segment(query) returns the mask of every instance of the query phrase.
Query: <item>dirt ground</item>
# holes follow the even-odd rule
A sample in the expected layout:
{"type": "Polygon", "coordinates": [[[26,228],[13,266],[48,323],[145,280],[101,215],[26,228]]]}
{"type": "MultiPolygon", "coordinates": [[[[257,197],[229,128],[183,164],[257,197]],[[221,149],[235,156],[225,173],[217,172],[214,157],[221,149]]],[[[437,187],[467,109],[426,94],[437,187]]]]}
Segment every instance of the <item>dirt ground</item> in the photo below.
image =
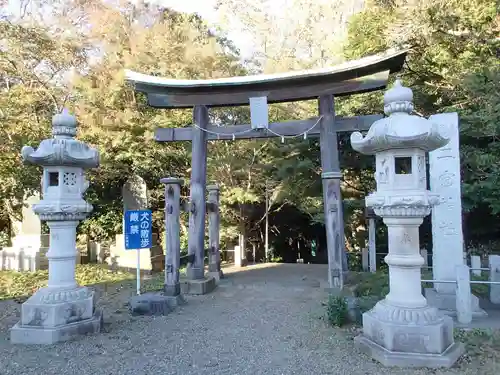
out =
{"type": "Polygon", "coordinates": [[[10,344],[8,329],[17,322],[21,305],[10,300],[0,303],[0,375],[38,374],[77,374],[81,375],[120,374],[166,374],[170,375],[237,374],[318,374],[393,374],[397,375],[428,374],[500,374],[500,357],[493,352],[465,356],[456,366],[448,370],[398,369],[384,368],[354,348],[353,337],[359,332],[359,328],[331,328],[324,318],[325,312],[327,269],[325,265],[289,264],[269,264],[235,268],[224,268],[226,277],[212,294],[201,296],[187,296],[187,304],[164,317],[133,317],[128,313],[127,300],[134,291],[134,282],[99,287],[99,307],[104,311],[105,327],[101,334],[83,337],[75,341],[51,346],[19,346],[10,344]]]}

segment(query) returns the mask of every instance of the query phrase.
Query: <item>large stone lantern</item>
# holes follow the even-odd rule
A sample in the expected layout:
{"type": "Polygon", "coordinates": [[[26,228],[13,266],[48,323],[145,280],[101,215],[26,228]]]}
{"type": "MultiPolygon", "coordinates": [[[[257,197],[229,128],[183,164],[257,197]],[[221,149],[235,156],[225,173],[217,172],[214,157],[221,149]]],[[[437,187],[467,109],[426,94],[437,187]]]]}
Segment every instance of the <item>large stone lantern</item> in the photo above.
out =
{"type": "Polygon", "coordinates": [[[439,197],[427,190],[426,167],[426,153],[445,145],[449,141],[448,130],[441,127],[424,118],[413,115],[413,94],[411,89],[404,87],[398,79],[393,87],[384,96],[384,112],[389,116],[374,123],[364,138],[360,132],[351,134],[351,145],[357,152],[376,156],[376,191],[366,197],[366,206],[373,209],[376,215],[381,216],[388,229],[388,240],[389,254],[384,258],[389,267],[390,292],[373,309],[363,314],[363,334],[356,338],[357,344],[375,359],[388,366],[402,366],[447,367],[452,365],[463,352],[463,345],[454,343],[452,319],[439,313],[437,309],[429,306],[426,299],[422,294],[421,279],[421,266],[425,263],[419,252],[419,229],[424,217],[430,214],[432,206],[438,203],[439,197]]]}
{"type": "Polygon", "coordinates": [[[89,185],[83,170],[96,167],[100,164],[98,151],[75,139],[77,124],[76,119],[66,111],[53,117],[53,138],[42,141],[37,150],[26,145],[21,151],[24,162],[43,166],[42,189],[43,199],[33,207],[34,212],[47,223],[50,229],[50,246],[47,255],[49,266],[49,275],[48,286],[39,290],[22,305],[21,320],[11,329],[11,341],[15,343],[38,344],[49,344],[70,339],[76,335],[99,331],[102,324],[101,314],[94,308],[94,292],[85,287],[78,286],[75,277],[75,270],[77,253],[76,244],[76,227],[94,208],[82,198],[89,185]]]}

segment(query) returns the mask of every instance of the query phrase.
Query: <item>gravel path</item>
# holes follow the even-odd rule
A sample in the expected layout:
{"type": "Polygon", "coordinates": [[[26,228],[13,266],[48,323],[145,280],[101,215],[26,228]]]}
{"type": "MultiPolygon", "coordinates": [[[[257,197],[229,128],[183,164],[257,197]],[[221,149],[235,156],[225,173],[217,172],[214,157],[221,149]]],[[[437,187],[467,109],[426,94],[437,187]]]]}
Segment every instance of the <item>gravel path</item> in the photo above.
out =
{"type": "Polygon", "coordinates": [[[322,318],[325,310],[321,303],[326,297],[323,287],[326,280],[326,267],[318,265],[281,265],[272,267],[252,266],[243,271],[226,270],[227,277],[213,294],[189,297],[188,304],[165,317],[130,317],[124,304],[131,292],[127,287],[118,291],[113,286],[101,299],[101,306],[105,313],[106,331],[98,335],[84,337],[76,341],[50,346],[12,346],[8,340],[8,330],[18,319],[20,305],[13,302],[3,302],[0,307],[0,375],[44,374],[113,375],[129,374],[200,375],[246,375],[271,374],[275,375],[380,374],[408,375],[417,374],[499,374],[500,370],[494,362],[478,369],[477,364],[463,363],[459,367],[441,371],[394,369],[385,368],[355,350],[352,339],[353,331],[330,328],[322,318]]]}

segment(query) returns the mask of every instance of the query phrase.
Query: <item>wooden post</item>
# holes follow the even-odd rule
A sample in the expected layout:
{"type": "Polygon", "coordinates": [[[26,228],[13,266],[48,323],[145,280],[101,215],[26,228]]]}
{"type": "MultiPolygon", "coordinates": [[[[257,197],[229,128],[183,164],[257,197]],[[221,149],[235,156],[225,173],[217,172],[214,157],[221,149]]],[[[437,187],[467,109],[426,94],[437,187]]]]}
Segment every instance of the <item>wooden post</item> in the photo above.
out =
{"type": "Polygon", "coordinates": [[[168,296],[176,296],[180,294],[180,282],[179,278],[180,258],[180,188],[185,181],[175,178],[164,178],[159,181],[165,185],[165,241],[166,245],[165,276],[164,293],[168,296]]]}
{"type": "Polygon", "coordinates": [[[369,247],[369,264],[370,272],[376,272],[377,265],[376,250],[376,227],[375,218],[369,218],[368,220],[369,232],[368,249],[369,247]]]}
{"type": "Polygon", "coordinates": [[[204,279],[204,251],[205,221],[206,201],[205,197],[206,181],[207,147],[206,133],[200,129],[206,129],[209,122],[208,110],[206,106],[194,106],[194,123],[198,126],[193,128],[192,147],[191,179],[189,213],[188,248],[188,254],[195,257],[187,266],[187,278],[190,280],[197,280],[204,279]]]}
{"type": "Polygon", "coordinates": [[[214,277],[218,281],[222,277],[220,253],[220,223],[219,200],[219,186],[215,184],[207,186],[208,194],[208,202],[207,206],[208,210],[209,240],[209,275],[214,277]]]}
{"type": "Polygon", "coordinates": [[[340,187],[340,182],[341,174],[339,166],[339,162],[337,134],[335,128],[335,116],[334,99],[333,95],[324,95],[319,98],[319,113],[322,118],[320,122],[320,143],[323,189],[324,208],[328,257],[328,278],[330,288],[343,288],[344,238],[344,233],[342,211],[342,203],[340,187]]]}

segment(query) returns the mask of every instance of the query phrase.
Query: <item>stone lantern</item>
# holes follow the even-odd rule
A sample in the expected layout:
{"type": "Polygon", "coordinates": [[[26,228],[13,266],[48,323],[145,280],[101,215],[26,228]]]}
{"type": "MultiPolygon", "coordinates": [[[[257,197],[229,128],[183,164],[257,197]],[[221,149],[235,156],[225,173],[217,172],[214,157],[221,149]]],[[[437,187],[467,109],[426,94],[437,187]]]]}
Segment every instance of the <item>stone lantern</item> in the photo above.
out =
{"type": "Polygon", "coordinates": [[[424,118],[413,115],[413,94],[411,89],[404,87],[398,79],[393,87],[384,96],[384,112],[389,116],[374,123],[365,137],[359,132],[351,134],[351,143],[354,150],[367,155],[376,155],[376,191],[366,197],[366,206],[373,209],[376,215],[381,216],[388,229],[389,254],[384,258],[389,267],[389,294],[371,310],[363,314],[363,334],[356,338],[356,343],[375,359],[387,366],[450,367],[463,352],[463,345],[454,343],[452,318],[442,315],[435,307],[430,307],[422,294],[421,277],[421,266],[425,263],[419,252],[419,229],[424,217],[430,214],[432,206],[438,204],[439,196],[427,190],[426,165],[426,153],[446,145],[449,140],[448,130],[441,127],[424,118]]]}
{"type": "Polygon", "coordinates": [[[48,286],[40,289],[22,305],[21,320],[11,329],[11,341],[15,343],[38,344],[50,344],[71,339],[75,335],[101,331],[102,321],[101,313],[95,310],[94,301],[94,292],[88,288],[79,286],[75,279],[75,271],[77,254],[76,243],[76,227],[94,208],[84,200],[83,196],[89,185],[83,170],[96,167],[100,164],[98,151],[75,139],[77,124],[75,117],[65,111],[53,117],[52,139],[43,140],[36,151],[27,145],[21,151],[24,162],[43,166],[42,189],[42,200],[33,207],[34,212],[47,223],[50,229],[50,246],[47,255],[49,266],[49,275],[48,286]]]}

